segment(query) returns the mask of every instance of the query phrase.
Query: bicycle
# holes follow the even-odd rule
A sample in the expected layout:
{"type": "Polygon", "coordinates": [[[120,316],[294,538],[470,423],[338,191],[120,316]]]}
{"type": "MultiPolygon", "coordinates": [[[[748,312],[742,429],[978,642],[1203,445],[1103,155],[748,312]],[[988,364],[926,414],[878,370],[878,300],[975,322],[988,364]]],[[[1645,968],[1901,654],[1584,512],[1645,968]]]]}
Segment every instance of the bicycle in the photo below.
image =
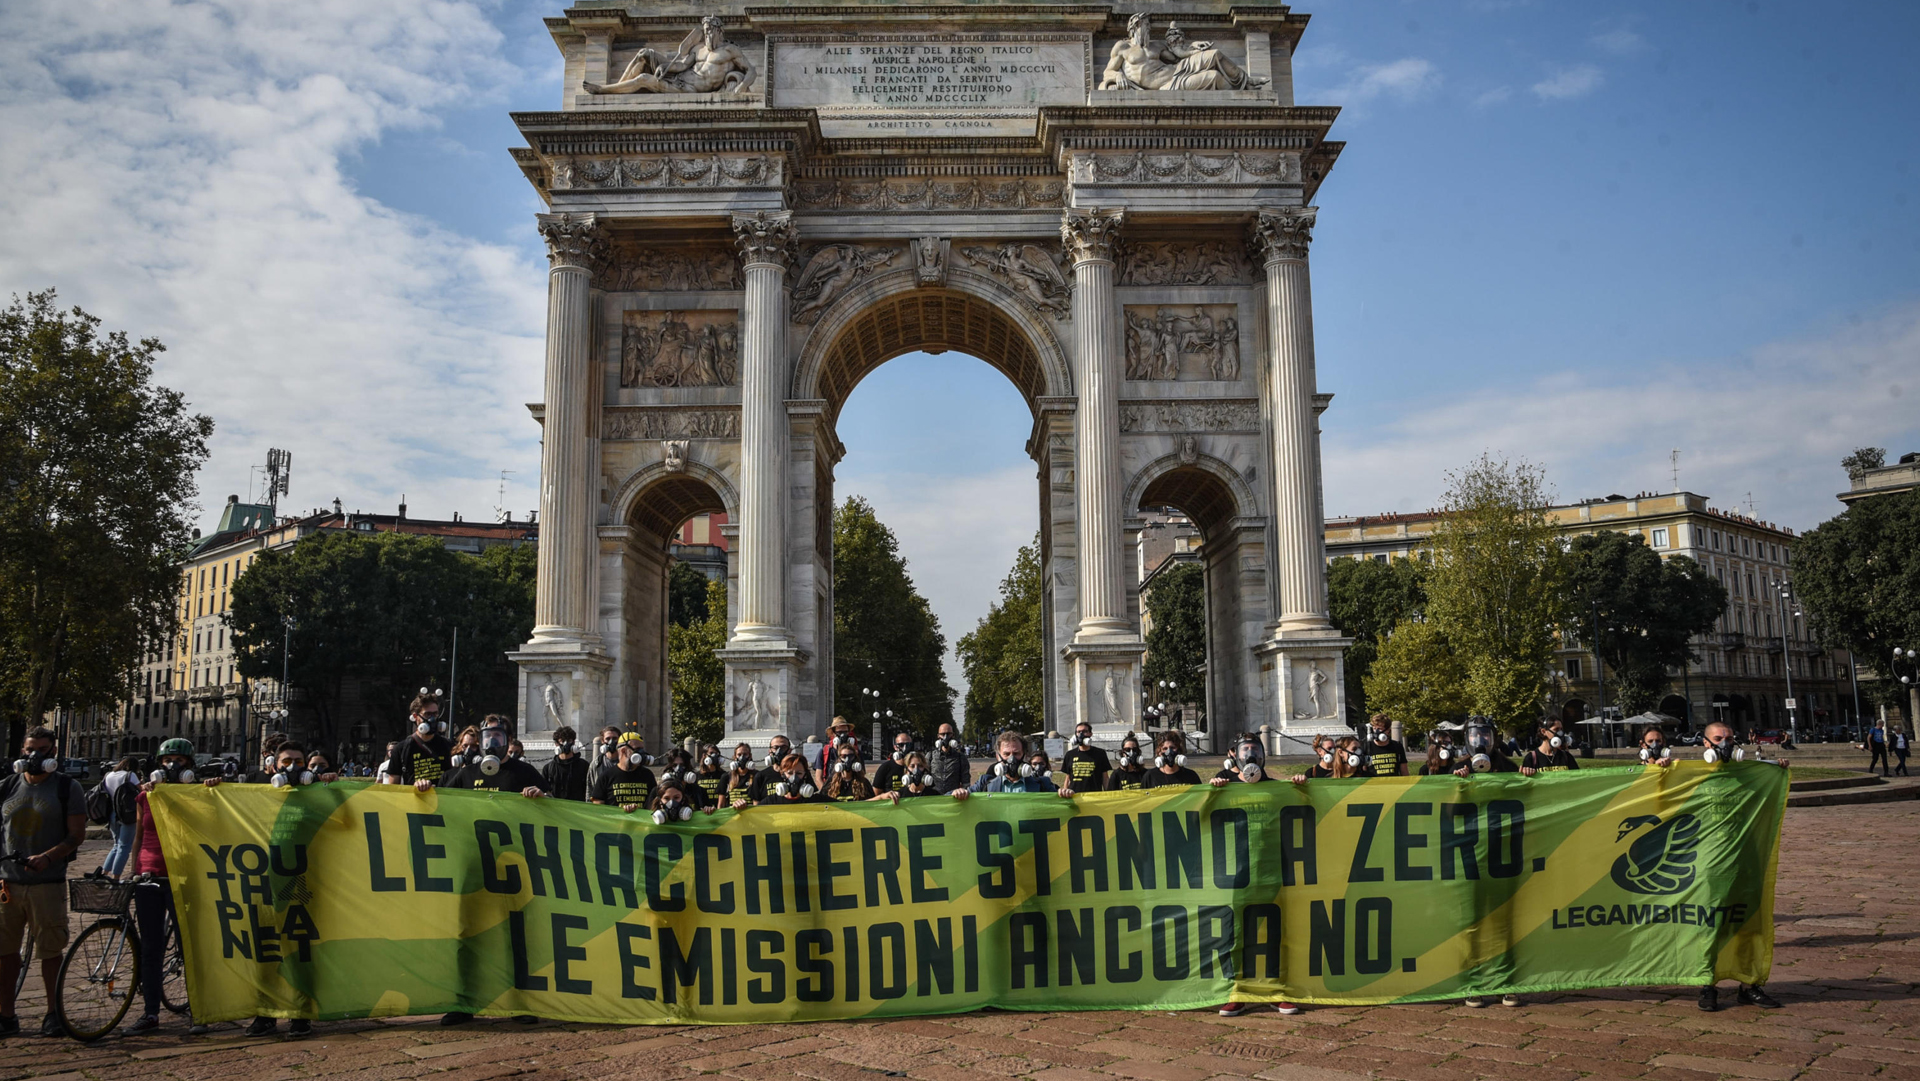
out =
{"type": "MultiPolygon", "coordinates": [[[[98,877],[69,880],[69,906],[72,911],[103,914],[75,939],[61,965],[54,989],[56,1001],[51,1004],[69,1036],[83,1042],[95,1041],[113,1031],[123,1019],[141,985],[142,952],[137,923],[131,910],[135,891],[142,886],[169,889],[165,879],[144,873],[122,883],[98,877]]],[[[163,919],[166,948],[163,953],[162,1005],[175,1015],[188,1012],[184,957],[177,923],[170,906],[163,919]]]]}

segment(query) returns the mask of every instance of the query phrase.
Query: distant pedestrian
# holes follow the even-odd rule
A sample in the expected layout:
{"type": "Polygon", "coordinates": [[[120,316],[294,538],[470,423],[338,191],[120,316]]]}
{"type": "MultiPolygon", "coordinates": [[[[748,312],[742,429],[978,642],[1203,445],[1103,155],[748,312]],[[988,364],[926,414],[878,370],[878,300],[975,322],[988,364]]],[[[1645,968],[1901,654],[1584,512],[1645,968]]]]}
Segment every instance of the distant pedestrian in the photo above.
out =
{"type": "Polygon", "coordinates": [[[1877,763],[1880,767],[1884,776],[1888,774],[1887,731],[1883,724],[1877,724],[1868,732],[1867,745],[1871,755],[1868,770],[1870,774],[1877,763]]]}
{"type": "Polygon", "coordinates": [[[1910,741],[1903,729],[1895,729],[1890,736],[1890,745],[1897,764],[1893,771],[1895,775],[1910,776],[1907,765],[1908,758],[1910,751],[1910,741]]]}

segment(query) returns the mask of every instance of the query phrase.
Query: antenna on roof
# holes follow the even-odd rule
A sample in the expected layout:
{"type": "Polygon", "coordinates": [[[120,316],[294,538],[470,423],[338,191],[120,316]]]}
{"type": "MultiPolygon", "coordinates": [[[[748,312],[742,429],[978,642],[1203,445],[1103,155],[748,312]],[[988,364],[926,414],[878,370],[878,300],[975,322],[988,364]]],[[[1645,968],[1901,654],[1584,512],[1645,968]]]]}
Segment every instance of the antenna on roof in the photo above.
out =
{"type": "Polygon", "coordinates": [[[263,494],[269,505],[271,519],[277,521],[277,504],[279,496],[287,493],[290,479],[291,463],[291,452],[272,447],[268,452],[266,468],[266,486],[263,494]]]}
{"type": "Polygon", "coordinates": [[[1672,480],[1673,490],[1676,494],[1681,491],[1679,480],[1679,470],[1680,450],[1676,448],[1670,451],[1670,459],[1672,470],[1672,480]]]}
{"type": "Polygon", "coordinates": [[[504,496],[508,475],[518,471],[503,469],[500,473],[497,501],[495,506],[496,522],[505,522],[510,521],[510,512],[506,509],[504,496]]]}

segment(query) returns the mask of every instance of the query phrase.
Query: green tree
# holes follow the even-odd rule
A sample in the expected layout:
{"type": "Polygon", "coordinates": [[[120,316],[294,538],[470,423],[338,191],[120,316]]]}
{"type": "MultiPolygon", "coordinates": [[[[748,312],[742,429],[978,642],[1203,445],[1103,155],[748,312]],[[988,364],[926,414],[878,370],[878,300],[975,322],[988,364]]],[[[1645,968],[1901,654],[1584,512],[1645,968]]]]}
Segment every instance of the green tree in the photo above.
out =
{"type": "Polygon", "coordinates": [[[1882,468],[1885,462],[1885,449],[1877,447],[1862,447],[1857,449],[1842,460],[1842,466],[1850,478],[1857,479],[1870,470],[1882,468]]]}
{"type": "Polygon", "coordinates": [[[674,741],[679,743],[690,737],[704,743],[718,743],[725,731],[725,665],[715,652],[725,647],[728,637],[726,580],[708,582],[700,575],[705,584],[702,617],[687,624],[670,623],[668,630],[668,661],[672,706],[671,730],[674,741]]]}
{"type": "Polygon", "coordinates": [[[671,626],[687,627],[706,619],[709,611],[707,604],[709,581],[705,575],[688,563],[676,559],[671,562],[668,585],[668,621],[671,626]]]}
{"type": "Polygon", "coordinates": [[[873,712],[892,710],[896,717],[885,725],[889,731],[911,730],[928,743],[939,724],[952,721],[955,694],[946,681],[942,664],[947,644],[928,602],[914,587],[894,536],[864,499],[851,496],[837,508],[833,519],[835,675],[834,711],[854,721],[858,731],[865,733],[873,712]],[[863,688],[880,691],[878,697],[860,695],[863,688]]]}
{"type": "Polygon", "coordinates": [[[1146,639],[1146,658],[1142,672],[1143,686],[1151,688],[1163,680],[1178,683],[1179,690],[1165,700],[1204,701],[1204,665],[1207,659],[1205,569],[1197,562],[1180,562],[1155,578],[1143,598],[1152,623],[1146,639]]]}
{"type": "Polygon", "coordinates": [[[1442,633],[1460,658],[1474,712],[1491,716],[1504,730],[1523,730],[1537,723],[1564,606],[1567,559],[1546,513],[1551,498],[1539,468],[1483,455],[1463,470],[1451,474],[1434,540],[1434,567],[1428,578],[1426,618],[1442,633]]]}
{"type": "Polygon", "coordinates": [[[284,660],[290,682],[315,709],[319,738],[327,747],[339,744],[344,707],[351,705],[397,718],[420,685],[447,686],[455,627],[459,629],[460,669],[454,695],[458,721],[471,721],[488,712],[516,713],[517,675],[503,654],[526,640],[532,631],[535,547],[495,548],[479,557],[450,551],[432,538],[408,534],[325,532],[308,536],[289,548],[261,553],[235,582],[228,621],[243,676],[280,679],[284,660]]]}
{"type": "Polygon", "coordinates": [[[1471,705],[1468,676],[1443,631],[1433,623],[1407,620],[1377,639],[1378,651],[1365,678],[1365,693],[1373,708],[1398,720],[1408,735],[1422,735],[1441,721],[1456,720],[1467,713],[1471,705]]]}
{"type": "Polygon", "coordinates": [[[190,414],[181,393],[152,384],[153,359],[164,347],[154,338],[133,343],[124,332],[99,333],[100,320],[77,308],[58,312],[53,290],[16,298],[0,315],[0,712],[6,716],[8,756],[20,745],[26,725],[56,707],[82,708],[113,702],[127,694],[127,675],[150,644],[168,638],[177,627],[178,560],[190,542],[198,470],[214,423],[204,415],[190,414]]]}
{"type": "MultiPolygon", "coordinates": [[[[1847,649],[1865,668],[1887,673],[1893,648],[1920,648],[1920,490],[1857,499],[1842,513],[1804,535],[1795,550],[1793,586],[1823,643],[1847,649]]],[[[1866,687],[1883,704],[1898,704],[1904,692],[1899,684],[1883,678],[1866,687]]]]}
{"type": "Polygon", "coordinates": [[[1365,688],[1365,678],[1378,657],[1382,641],[1395,627],[1421,614],[1426,603],[1425,579],[1431,564],[1425,560],[1396,560],[1389,562],[1345,558],[1333,560],[1328,572],[1330,617],[1342,634],[1355,640],[1346,652],[1345,665],[1349,719],[1356,721],[1372,712],[1365,688]]]}
{"type": "Polygon", "coordinates": [[[1590,638],[1598,627],[1597,654],[1614,676],[1615,703],[1629,716],[1648,711],[1658,704],[1667,683],[1667,671],[1695,660],[1687,644],[1691,636],[1709,631],[1727,604],[1726,588],[1689,557],[1679,556],[1664,560],[1645,544],[1642,535],[1607,531],[1574,537],[1569,548],[1567,619],[1590,638]]]}
{"type": "Polygon", "coordinates": [[[999,587],[1000,599],[979,622],[975,630],[961,638],[956,649],[968,684],[964,710],[966,731],[980,739],[1004,726],[1035,732],[1045,719],[1042,581],[1038,536],[1033,543],[1020,549],[1009,572],[999,587]]]}

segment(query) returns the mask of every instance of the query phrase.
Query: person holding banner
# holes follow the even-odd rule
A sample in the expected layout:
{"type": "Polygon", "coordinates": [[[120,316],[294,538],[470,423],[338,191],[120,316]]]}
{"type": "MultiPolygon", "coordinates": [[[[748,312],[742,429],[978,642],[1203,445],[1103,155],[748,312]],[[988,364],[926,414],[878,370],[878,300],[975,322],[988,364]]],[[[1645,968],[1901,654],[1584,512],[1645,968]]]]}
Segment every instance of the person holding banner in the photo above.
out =
{"type": "MultiPolygon", "coordinates": [[[[1703,731],[1703,759],[1711,765],[1750,760],[1735,743],[1731,727],[1723,722],[1716,721],[1708,724],[1703,731]]],[[[1739,984],[1736,1001],[1742,1005],[1752,1005],[1767,1009],[1779,1009],[1783,1006],[1758,984],[1739,984]]],[[[1697,1005],[1701,1011],[1714,1012],[1719,1009],[1717,984],[1711,983],[1700,988],[1697,1005]]],[[[1776,764],[1786,769],[1790,764],[1788,759],[1779,759],[1776,764]]],[[[1757,751],[1751,760],[1764,761],[1757,758],[1757,751]]]]}
{"type": "Polygon", "coordinates": [[[876,784],[876,794],[872,800],[889,800],[896,804],[903,797],[933,796],[938,794],[933,785],[933,776],[923,755],[916,751],[908,754],[903,762],[898,764],[897,778],[900,786],[893,788],[882,788],[876,784]]]}
{"type": "Polygon", "coordinates": [[[889,758],[881,763],[873,775],[872,783],[877,793],[898,792],[904,787],[905,763],[915,750],[912,734],[905,731],[895,734],[892,753],[889,758]]]}
{"type": "Polygon", "coordinates": [[[555,798],[584,802],[587,796],[589,766],[580,754],[575,730],[569,726],[562,726],[553,732],[555,755],[541,770],[545,789],[555,798]]]}
{"type": "Polygon", "coordinates": [[[803,757],[790,752],[781,760],[776,769],[776,780],[769,784],[767,794],[757,802],[757,806],[780,806],[802,803],[821,803],[826,801],[813,782],[803,757]]]}
{"type": "Polygon", "coordinates": [[[1312,747],[1314,760],[1306,772],[1294,774],[1290,779],[1291,783],[1300,784],[1312,779],[1332,778],[1337,750],[1335,738],[1329,734],[1315,736],[1312,747]]]}
{"type": "Polygon", "coordinates": [[[1233,782],[1257,783],[1273,780],[1264,773],[1264,747],[1258,736],[1243,733],[1237,742],[1234,754],[1225,761],[1222,770],[1208,782],[1214,787],[1222,787],[1233,782]]]}
{"type": "Polygon", "coordinates": [[[970,793],[1049,792],[1057,791],[1061,797],[1072,797],[1072,788],[1054,785],[1048,759],[1043,750],[1036,750],[1029,755],[1026,738],[1021,734],[1010,729],[1002,731],[996,739],[996,760],[993,766],[969,787],[952,791],[954,799],[965,799],[970,793]]]}
{"type": "Polygon", "coordinates": [[[636,731],[620,734],[615,749],[619,757],[616,766],[601,772],[591,791],[590,801],[596,804],[618,806],[623,813],[632,813],[648,805],[657,787],[655,776],[644,764],[643,739],[636,731]]]}
{"type": "Polygon", "coordinates": [[[1106,776],[1112,768],[1106,751],[1092,744],[1092,726],[1084,720],[1075,725],[1074,738],[1063,757],[1061,766],[1068,779],[1068,786],[1076,793],[1103,791],[1106,776]]]}
{"type": "Polygon", "coordinates": [[[1367,735],[1370,745],[1367,751],[1369,775],[1379,777],[1406,775],[1408,760],[1404,745],[1399,741],[1392,739],[1390,732],[1390,719],[1385,713],[1377,713],[1370,716],[1367,735]]]}
{"type": "MultiPolygon", "coordinates": [[[[142,1015],[121,1031],[123,1035],[136,1035],[158,1029],[163,997],[166,941],[165,922],[174,909],[167,866],[149,802],[149,794],[161,784],[195,784],[193,743],[177,736],[162,743],[158,751],[158,766],[136,796],[139,825],[133,860],[135,874],[151,877],[134,885],[133,901],[141,956],[139,971],[144,1005],[142,1015]]],[[[305,1036],[311,1032],[311,1022],[297,1021],[291,1026],[293,1036],[305,1036]]],[[[202,1034],[207,1030],[201,1025],[192,1025],[189,1034],[202,1034]]],[[[209,786],[217,782],[217,777],[207,780],[209,786]]]]}
{"type": "Polygon", "coordinates": [[[1117,765],[1106,776],[1104,791],[1135,791],[1144,789],[1147,773],[1138,738],[1130,731],[1122,740],[1117,758],[1117,765]]]}
{"type": "Polygon", "coordinates": [[[1336,779],[1365,779],[1375,776],[1372,770],[1371,761],[1358,736],[1341,737],[1336,741],[1332,776],[1336,779]]]}
{"type": "Polygon", "coordinates": [[[422,694],[414,699],[410,707],[411,734],[389,757],[386,774],[394,783],[411,785],[423,792],[431,788],[445,770],[452,749],[446,737],[447,725],[441,718],[441,705],[436,695],[422,694]]]}
{"type": "Polygon", "coordinates": [[[1144,788],[1150,789],[1167,786],[1196,785],[1201,782],[1195,771],[1186,767],[1185,743],[1184,734],[1176,730],[1170,730],[1162,733],[1158,746],[1159,750],[1143,784],[1144,788]]]}
{"type": "Polygon", "coordinates": [[[1458,751],[1452,744],[1451,733],[1437,729],[1430,736],[1426,759],[1419,770],[1418,776],[1431,776],[1456,773],[1460,767],[1458,751]]]}
{"type": "Polygon", "coordinates": [[[864,764],[857,756],[855,747],[850,743],[843,743],[837,746],[825,792],[827,799],[834,802],[866,801],[873,798],[875,790],[873,784],[867,779],[864,764]]]}
{"type": "Polygon", "coordinates": [[[1467,719],[1467,758],[1451,771],[1458,777],[1468,777],[1477,772],[1517,772],[1531,777],[1533,771],[1521,767],[1504,753],[1497,738],[1497,734],[1489,718],[1477,715],[1467,719]]]}
{"type": "Polygon", "coordinates": [[[454,756],[456,767],[441,779],[439,787],[467,790],[500,791],[516,791],[528,798],[538,798],[547,795],[544,779],[537,770],[522,760],[508,757],[507,750],[511,741],[507,717],[491,713],[484,720],[484,728],[475,745],[454,756]]]}
{"type": "Polygon", "coordinates": [[[784,779],[783,763],[792,752],[790,741],[786,735],[776,734],[769,739],[769,751],[764,767],[755,776],[748,790],[749,802],[755,804],[765,801],[773,786],[784,779]]]}
{"type": "Polygon", "coordinates": [[[964,746],[958,737],[956,727],[951,722],[943,722],[938,728],[930,760],[931,770],[934,776],[934,787],[941,792],[950,792],[967,787],[971,780],[970,764],[964,746]]]}
{"type": "Polygon", "coordinates": [[[1522,759],[1520,773],[1531,775],[1542,772],[1550,772],[1579,769],[1578,762],[1568,749],[1570,740],[1554,727],[1542,726],[1538,734],[1538,740],[1536,748],[1527,752],[1522,759]]]}
{"type": "Polygon", "coordinates": [[[750,794],[757,772],[750,745],[743,742],[736,745],[733,756],[727,764],[725,798],[728,805],[737,808],[750,805],[752,801],[750,794]]]}
{"type": "Polygon", "coordinates": [[[1664,768],[1673,765],[1671,748],[1666,745],[1664,732],[1657,725],[1647,725],[1641,733],[1640,759],[1650,766],[1664,768]]]}
{"type": "Polygon", "coordinates": [[[709,808],[718,807],[727,791],[729,776],[717,747],[712,744],[704,744],[697,764],[695,782],[703,792],[702,803],[709,808]]]}

